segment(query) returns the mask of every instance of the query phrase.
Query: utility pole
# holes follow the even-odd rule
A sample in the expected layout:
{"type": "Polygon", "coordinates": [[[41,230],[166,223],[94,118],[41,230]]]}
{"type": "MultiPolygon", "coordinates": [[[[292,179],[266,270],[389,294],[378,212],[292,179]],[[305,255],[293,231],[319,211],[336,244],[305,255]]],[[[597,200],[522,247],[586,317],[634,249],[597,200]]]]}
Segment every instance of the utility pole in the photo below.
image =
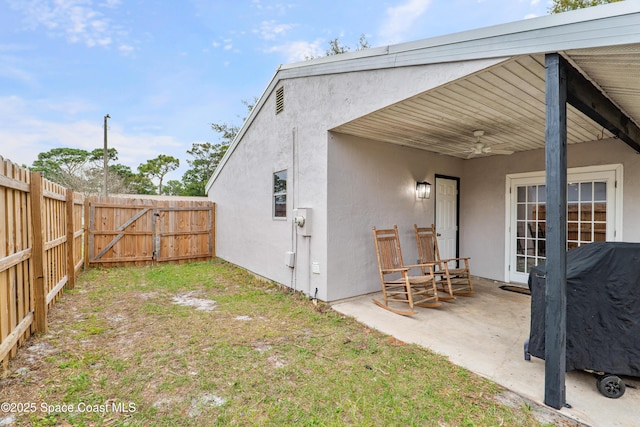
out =
{"type": "Polygon", "coordinates": [[[104,169],[104,196],[106,197],[108,194],[108,161],[107,138],[107,121],[111,116],[108,114],[104,116],[104,149],[103,153],[104,169]]]}

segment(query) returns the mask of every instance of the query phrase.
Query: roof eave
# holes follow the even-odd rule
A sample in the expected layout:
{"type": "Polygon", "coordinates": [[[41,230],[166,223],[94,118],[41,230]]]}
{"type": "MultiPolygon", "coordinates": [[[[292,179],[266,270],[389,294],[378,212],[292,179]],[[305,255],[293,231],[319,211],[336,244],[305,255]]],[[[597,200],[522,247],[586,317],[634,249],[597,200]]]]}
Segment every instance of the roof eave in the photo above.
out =
{"type": "Polygon", "coordinates": [[[380,69],[482,59],[502,58],[539,53],[556,52],[569,50],[636,43],[640,43],[640,27],[637,23],[640,12],[640,0],[627,0],[610,4],[582,9],[565,13],[540,17],[411,42],[336,55],[280,66],[275,73],[228,149],[206,186],[207,194],[224,166],[270,94],[282,79],[296,78],[380,69]],[[605,26],[605,30],[597,29],[605,26]]]}

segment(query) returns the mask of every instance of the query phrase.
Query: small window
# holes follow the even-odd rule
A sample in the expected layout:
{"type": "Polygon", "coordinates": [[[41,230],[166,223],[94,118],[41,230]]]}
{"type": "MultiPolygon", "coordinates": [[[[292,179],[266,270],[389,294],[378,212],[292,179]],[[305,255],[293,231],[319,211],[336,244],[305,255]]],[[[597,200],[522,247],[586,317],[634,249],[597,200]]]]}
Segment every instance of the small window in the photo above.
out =
{"type": "Polygon", "coordinates": [[[284,110],[284,87],[281,87],[276,90],[276,115],[280,113],[284,110]]]}
{"type": "Polygon", "coordinates": [[[286,214],[287,208],[286,204],[287,192],[287,170],[284,170],[273,173],[273,218],[286,218],[286,214]]]}

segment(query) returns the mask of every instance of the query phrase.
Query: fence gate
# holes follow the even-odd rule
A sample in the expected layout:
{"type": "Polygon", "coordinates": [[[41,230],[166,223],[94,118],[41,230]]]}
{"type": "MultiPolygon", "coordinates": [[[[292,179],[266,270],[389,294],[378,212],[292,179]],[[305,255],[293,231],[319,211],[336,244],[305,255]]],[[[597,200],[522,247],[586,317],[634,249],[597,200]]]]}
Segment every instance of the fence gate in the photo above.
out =
{"type": "Polygon", "coordinates": [[[215,203],[208,201],[176,200],[169,201],[107,197],[88,199],[87,213],[88,235],[86,248],[88,264],[144,265],[155,262],[184,261],[215,257],[214,235],[215,211],[215,203]]]}

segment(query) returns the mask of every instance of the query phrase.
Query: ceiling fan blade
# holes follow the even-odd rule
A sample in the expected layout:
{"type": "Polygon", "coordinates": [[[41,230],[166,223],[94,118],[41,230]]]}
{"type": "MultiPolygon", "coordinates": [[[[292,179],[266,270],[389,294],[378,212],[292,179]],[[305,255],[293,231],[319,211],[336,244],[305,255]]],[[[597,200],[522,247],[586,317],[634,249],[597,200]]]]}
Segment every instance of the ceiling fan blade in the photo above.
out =
{"type": "Polygon", "coordinates": [[[514,153],[514,151],[509,150],[493,149],[489,152],[492,154],[506,155],[510,155],[514,153]]]}

